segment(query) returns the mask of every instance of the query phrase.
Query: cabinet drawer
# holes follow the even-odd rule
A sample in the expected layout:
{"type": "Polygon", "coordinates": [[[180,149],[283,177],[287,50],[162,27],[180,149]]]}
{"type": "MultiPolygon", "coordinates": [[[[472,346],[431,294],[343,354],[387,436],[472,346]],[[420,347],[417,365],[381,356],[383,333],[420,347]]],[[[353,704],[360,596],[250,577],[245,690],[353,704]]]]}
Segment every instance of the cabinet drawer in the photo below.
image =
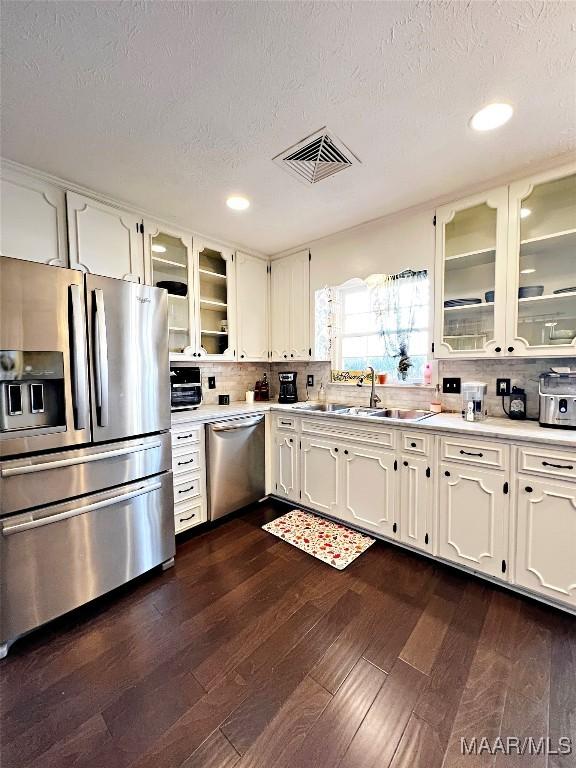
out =
{"type": "Polygon", "coordinates": [[[274,424],[276,429],[285,430],[295,430],[297,427],[297,420],[292,416],[282,416],[278,415],[275,417],[274,424]]]}
{"type": "Polygon", "coordinates": [[[181,452],[175,451],[172,458],[172,467],[174,475],[178,475],[201,469],[201,460],[199,447],[194,450],[188,450],[181,452]]]}
{"type": "Polygon", "coordinates": [[[366,424],[363,429],[360,425],[352,426],[349,421],[344,422],[327,418],[320,421],[302,419],[302,434],[309,434],[324,435],[330,438],[352,441],[389,448],[395,448],[397,430],[391,429],[385,426],[374,428],[366,424]]]}
{"type": "Polygon", "coordinates": [[[175,504],[195,497],[201,495],[201,481],[199,472],[191,475],[175,476],[174,479],[174,494],[175,504]]]}
{"type": "Polygon", "coordinates": [[[207,518],[204,503],[200,501],[192,504],[177,504],[175,508],[175,529],[176,533],[186,530],[206,521],[207,518]]]}
{"type": "Polygon", "coordinates": [[[576,452],[565,451],[545,448],[520,448],[518,455],[518,470],[522,472],[536,473],[540,475],[557,477],[576,480],[576,452]]]}
{"type": "Polygon", "coordinates": [[[424,455],[428,456],[431,451],[433,438],[432,436],[419,433],[414,433],[402,432],[401,439],[401,452],[406,453],[424,455]]]}
{"type": "Polygon", "coordinates": [[[202,439],[203,425],[188,426],[184,425],[179,425],[178,427],[172,429],[172,441],[173,449],[177,449],[179,446],[197,443],[202,439]]]}
{"type": "Polygon", "coordinates": [[[496,469],[507,469],[509,465],[509,446],[503,443],[483,441],[473,439],[444,437],[441,441],[441,459],[489,467],[496,469]]]}

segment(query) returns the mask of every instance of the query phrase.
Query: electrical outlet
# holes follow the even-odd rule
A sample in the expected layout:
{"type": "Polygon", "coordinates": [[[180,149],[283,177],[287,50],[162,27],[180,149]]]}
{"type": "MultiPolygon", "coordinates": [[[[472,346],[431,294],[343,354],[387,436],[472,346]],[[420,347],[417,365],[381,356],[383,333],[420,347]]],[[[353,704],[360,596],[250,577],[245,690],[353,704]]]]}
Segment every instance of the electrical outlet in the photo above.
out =
{"type": "Polygon", "coordinates": [[[496,378],[496,394],[499,396],[506,396],[510,395],[511,391],[511,379],[507,378],[496,378]]]}
{"type": "Polygon", "coordinates": [[[444,377],[442,380],[442,392],[445,394],[459,394],[461,391],[461,378],[450,378],[444,377]]]}
{"type": "Polygon", "coordinates": [[[308,374],[307,377],[307,387],[313,387],[314,385],[314,375],[310,374],[308,374]]]}
{"type": "Polygon", "coordinates": [[[208,376],[208,389],[215,389],[216,387],[216,381],[215,376],[208,376]]]}

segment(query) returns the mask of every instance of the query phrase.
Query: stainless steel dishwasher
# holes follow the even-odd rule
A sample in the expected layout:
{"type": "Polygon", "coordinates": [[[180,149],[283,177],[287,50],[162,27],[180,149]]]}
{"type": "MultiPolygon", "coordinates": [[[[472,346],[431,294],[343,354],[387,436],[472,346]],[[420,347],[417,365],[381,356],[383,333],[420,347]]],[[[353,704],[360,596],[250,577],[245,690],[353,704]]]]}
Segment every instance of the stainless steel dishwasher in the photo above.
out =
{"type": "Polygon", "coordinates": [[[207,424],[206,433],[208,516],[210,520],[214,520],[265,497],[265,418],[263,414],[228,419],[207,424]]]}

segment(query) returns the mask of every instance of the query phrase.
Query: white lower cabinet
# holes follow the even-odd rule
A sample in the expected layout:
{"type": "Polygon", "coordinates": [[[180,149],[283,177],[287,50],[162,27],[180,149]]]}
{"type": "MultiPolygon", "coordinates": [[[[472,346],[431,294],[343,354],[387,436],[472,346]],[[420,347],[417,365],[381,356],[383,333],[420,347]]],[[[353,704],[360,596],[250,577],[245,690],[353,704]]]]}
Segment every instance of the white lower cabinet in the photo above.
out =
{"type": "Polygon", "coordinates": [[[363,446],[357,447],[348,446],[342,449],[343,463],[343,476],[342,480],[343,496],[342,516],[348,521],[361,527],[391,538],[397,537],[398,527],[396,495],[395,456],[394,451],[386,451],[363,446]]]}
{"type": "Polygon", "coordinates": [[[325,418],[317,426],[292,414],[277,416],[273,424],[273,485],[276,495],[335,518],[356,527],[434,555],[482,575],[494,578],[576,611],[576,483],[569,474],[576,465],[574,450],[543,449],[541,445],[513,447],[509,440],[470,440],[464,435],[443,437],[426,432],[420,435],[388,427],[387,446],[373,444],[382,439],[383,429],[342,426],[343,422],[325,418]]]}
{"type": "Polygon", "coordinates": [[[505,473],[473,466],[445,462],[440,464],[439,493],[439,531],[438,554],[442,557],[493,577],[506,578],[508,563],[508,486],[505,473]]]}
{"type": "Polygon", "coordinates": [[[172,462],[174,493],[174,510],[175,530],[176,534],[180,533],[207,521],[206,479],[204,437],[204,428],[203,424],[179,422],[172,427],[172,462]]]}
{"type": "Polygon", "coordinates": [[[399,467],[399,493],[400,537],[401,541],[414,547],[428,551],[432,549],[432,538],[434,501],[434,487],[431,477],[430,459],[406,454],[400,456],[399,467]]]}
{"type": "Polygon", "coordinates": [[[298,443],[295,433],[279,432],[274,433],[274,448],[273,452],[274,472],[274,486],[276,494],[285,498],[295,501],[299,500],[299,482],[298,478],[299,460],[298,443]]]}
{"type": "Polygon", "coordinates": [[[517,527],[515,581],[518,585],[576,607],[576,485],[572,483],[537,479],[520,475],[517,482],[517,527]]]}
{"type": "Polygon", "coordinates": [[[301,438],[301,499],[304,504],[331,515],[339,516],[340,506],[340,470],[339,453],[345,449],[340,444],[327,438],[301,438]]]}

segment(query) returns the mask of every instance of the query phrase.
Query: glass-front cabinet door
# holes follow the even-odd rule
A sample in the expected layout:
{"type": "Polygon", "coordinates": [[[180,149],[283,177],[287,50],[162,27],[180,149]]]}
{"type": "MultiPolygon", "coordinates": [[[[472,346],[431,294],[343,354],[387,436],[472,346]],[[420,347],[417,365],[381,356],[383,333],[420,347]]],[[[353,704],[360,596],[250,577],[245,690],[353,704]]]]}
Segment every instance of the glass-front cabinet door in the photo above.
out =
{"type": "Polygon", "coordinates": [[[195,337],[193,321],[194,315],[194,304],[192,242],[192,236],[173,230],[167,230],[153,223],[145,222],[145,237],[147,270],[146,281],[155,286],[168,290],[169,330],[169,350],[172,359],[188,357],[191,347],[195,342],[195,337]]]}
{"type": "Polygon", "coordinates": [[[503,351],[505,339],[506,266],[508,197],[507,188],[503,187],[481,195],[477,195],[439,208],[436,215],[436,254],[435,357],[467,357],[496,356],[503,351]]]}
{"type": "Polygon", "coordinates": [[[510,185],[509,222],[508,336],[507,351],[515,355],[576,355],[576,165],[559,172],[545,174],[510,185]]]}
{"type": "Polygon", "coordinates": [[[197,284],[197,351],[199,356],[218,359],[235,359],[235,329],[234,325],[235,311],[234,257],[233,251],[203,242],[197,246],[196,257],[198,279],[197,284]]]}

